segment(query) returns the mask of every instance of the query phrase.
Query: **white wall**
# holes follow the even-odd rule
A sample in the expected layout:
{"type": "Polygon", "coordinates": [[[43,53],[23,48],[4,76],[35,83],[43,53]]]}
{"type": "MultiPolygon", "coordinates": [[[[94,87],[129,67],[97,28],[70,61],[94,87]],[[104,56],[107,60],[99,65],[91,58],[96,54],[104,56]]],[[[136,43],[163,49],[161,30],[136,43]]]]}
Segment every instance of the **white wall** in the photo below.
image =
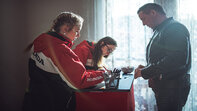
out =
{"type": "Polygon", "coordinates": [[[28,68],[27,70],[28,62],[28,54],[23,53],[24,48],[37,36],[41,33],[46,31],[51,27],[52,21],[60,12],[65,11],[71,11],[80,15],[85,19],[83,28],[81,32],[81,38],[77,40],[75,44],[77,44],[84,39],[89,39],[93,40],[94,33],[93,29],[94,17],[93,0],[0,0],[0,31],[1,29],[0,36],[0,53],[1,51],[0,58],[0,111],[20,111],[25,90],[28,85],[28,68]]]}

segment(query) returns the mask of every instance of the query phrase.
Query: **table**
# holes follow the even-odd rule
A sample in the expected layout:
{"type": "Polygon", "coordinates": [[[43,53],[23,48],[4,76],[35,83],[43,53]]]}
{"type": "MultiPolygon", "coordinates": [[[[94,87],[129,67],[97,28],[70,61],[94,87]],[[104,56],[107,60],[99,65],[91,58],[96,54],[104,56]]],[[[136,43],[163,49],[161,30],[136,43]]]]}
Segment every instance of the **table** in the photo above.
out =
{"type": "Polygon", "coordinates": [[[117,89],[107,89],[105,88],[105,84],[104,82],[99,84],[94,87],[89,88],[80,90],[81,91],[76,92],[76,111],[135,111],[135,107],[133,90],[133,86],[132,84],[134,79],[134,75],[132,74],[122,74],[121,72],[121,77],[119,80],[118,86],[117,89]]]}

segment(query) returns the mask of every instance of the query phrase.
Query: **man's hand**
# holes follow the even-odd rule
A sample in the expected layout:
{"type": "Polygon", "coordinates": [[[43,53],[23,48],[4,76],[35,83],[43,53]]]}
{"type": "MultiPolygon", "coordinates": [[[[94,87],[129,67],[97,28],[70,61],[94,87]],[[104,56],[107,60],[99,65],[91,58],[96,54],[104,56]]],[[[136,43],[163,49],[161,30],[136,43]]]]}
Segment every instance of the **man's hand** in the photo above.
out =
{"type": "Polygon", "coordinates": [[[139,77],[141,77],[141,69],[145,67],[143,65],[139,65],[135,70],[134,78],[137,79],[139,77]]]}
{"type": "Polygon", "coordinates": [[[143,65],[139,65],[138,68],[142,68],[141,69],[145,67],[143,65]]]}
{"type": "Polygon", "coordinates": [[[135,71],[134,78],[137,79],[139,77],[141,77],[141,70],[142,69],[139,68],[135,69],[135,71]]]}

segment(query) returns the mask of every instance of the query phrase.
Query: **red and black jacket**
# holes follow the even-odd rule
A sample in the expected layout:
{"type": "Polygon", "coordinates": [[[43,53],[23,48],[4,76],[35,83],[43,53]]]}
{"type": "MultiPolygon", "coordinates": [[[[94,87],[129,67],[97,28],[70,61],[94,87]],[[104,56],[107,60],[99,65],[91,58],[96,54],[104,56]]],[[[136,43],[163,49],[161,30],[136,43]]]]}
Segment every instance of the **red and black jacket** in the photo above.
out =
{"type": "Polygon", "coordinates": [[[77,45],[75,49],[73,49],[73,50],[77,56],[78,56],[80,60],[86,68],[88,70],[95,70],[95,68],[93,66],[93,55],[92,57],[93,51],[95,47],[93,42],[90,42],[85,40],[83,41],[79,44],[77,45]]]}
{"type": "Polygon", "coordinates": [[[29,60],[29,74],[30,78],[28,92],[25,94],[23,110],[26,111],[64,111],[69,109],[71,104],[71,111],[74,106],[75,99],[73,95],[73,89],[75,90],[89,87],[94,85],[103,81],[103,71],[87,71],[82,63],[79,59],[77,55],[71,50],[72,42],[68,39],[64,37],[60,34],[55,32],[50,32],[48,33],[44,33],[35,39],[33,43],[33,52],[29,60]]]}
{"type": "Polygon", "coordinates": [[[47,72],[58,74],[71,88],[76,89],[86,88],[87,87],[92,86],[103,81],[103,72],[101,71],[86,71],[85,67],[84,66],[76,54],[70,49],[72,45],[72,42],[68,39],[54,32],[50,32],[47,34],[43,34],[38,37],[34,42],[34,51],[31,57],[31,59],[35,61],[37,67],[47,72]]]}

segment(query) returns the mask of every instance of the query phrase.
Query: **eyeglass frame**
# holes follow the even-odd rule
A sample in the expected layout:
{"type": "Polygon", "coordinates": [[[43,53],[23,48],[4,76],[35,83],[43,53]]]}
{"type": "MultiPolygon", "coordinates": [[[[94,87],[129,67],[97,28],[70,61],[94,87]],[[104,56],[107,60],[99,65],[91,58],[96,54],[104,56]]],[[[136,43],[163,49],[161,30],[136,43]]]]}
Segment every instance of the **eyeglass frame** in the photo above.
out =
{"type": "Polygon", "coordinates": [[[107,46],[107,51],[108,53],[112,53],[113,52],[113,48],[112,50],[108,45],[109,44],[105,44],[106,48],[107,46]]]}

